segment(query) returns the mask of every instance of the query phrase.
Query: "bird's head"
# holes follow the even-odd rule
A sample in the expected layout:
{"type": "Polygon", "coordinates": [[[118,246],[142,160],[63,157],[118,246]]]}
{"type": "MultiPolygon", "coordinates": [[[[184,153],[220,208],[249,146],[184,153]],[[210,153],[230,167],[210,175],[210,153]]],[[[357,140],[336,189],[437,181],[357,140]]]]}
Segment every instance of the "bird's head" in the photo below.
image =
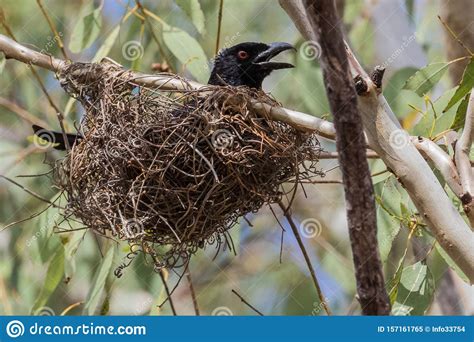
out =
{"type": "Polygon", "coordinates": [[[273,70],[290,68],[294,65],[287,63],[275,62],[269,61],[281,52],[286,50],[295,49],[291,44],[280,42],[272,43],[268,45],[263,43],[249,42],[245,42],[222,50],[216,57],[214,61],[214,66],[208,84],[215,85],[247,86],[251,88],[255,88],[260,89],[263,81],[273,70]]]}

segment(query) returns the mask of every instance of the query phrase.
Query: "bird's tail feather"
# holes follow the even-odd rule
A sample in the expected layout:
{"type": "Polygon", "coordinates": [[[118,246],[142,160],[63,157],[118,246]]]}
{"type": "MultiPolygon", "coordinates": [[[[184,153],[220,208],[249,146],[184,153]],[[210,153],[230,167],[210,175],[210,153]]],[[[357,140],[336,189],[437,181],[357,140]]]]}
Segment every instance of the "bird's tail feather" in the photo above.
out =
{"type": "MultiPolygon", "coordinates": [[[[64,138],[63,132],[56,132],[47,130],[42,127],[37,125],[33,125],[32,127],[35,135],[51,143],[54,149],[61,150],[66,150],[66,144],[64,138]]],[[[75,134],[66,134],[66,138],[68,142],[70,147],[82,140],[82,136],[75,134]]]]}

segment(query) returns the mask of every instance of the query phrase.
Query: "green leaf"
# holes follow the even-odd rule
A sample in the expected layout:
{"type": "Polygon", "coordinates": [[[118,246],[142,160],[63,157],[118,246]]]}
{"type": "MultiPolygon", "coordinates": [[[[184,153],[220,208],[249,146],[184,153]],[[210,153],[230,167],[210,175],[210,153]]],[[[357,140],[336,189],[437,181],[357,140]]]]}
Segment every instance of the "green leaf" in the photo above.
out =
{"type": "Polygon", "coordinates": [[[71,97],[66,104],[64,111],[64,116],[67,117],[68,117],[72,110],[77,100],[75,98],[71,97]]]}
{"type": "Polygon", "coordinates": [[[92,60],[92,62],[99,62],[105,57],[108,55],[115,42],[116,41],[120,31],[120,25],[117,25],[110,33],[104,41],[104,42],[100,47],[92,60]]]}
{"type": "Polygon", "coordinates": [[[409,243],[410,241],[410,237],[406,240],[406,245],[404,253],[400,259],[399,264],[395,273],[392,278],[388,283],[386,286],[387,291],[389,295],[391,305],[393,306],[397,298],[398,294],[398,288],[401,281],[402,276],[403,272],[403,268],[406,258],[407,253],[410,245],[409,243]]]}
{"type": "Polygon", "coordinates": [[[76,268],[76,259],[75,257],[80,244],[83,240],[87,230],[76,230],[66,234],[62,233],[61,237],[65,252],[65,277],[68,282],[71,279],[75,272],[76,268]]]}
{"type": "Polygon", "coordinates": [[[86,5],[84,7],[79,15],[79,19],[74,28],[71,35],[71,40],[69,44],[70,50],[74,53],[78,53],[91,46],[92,44],[97,38],[100,32],[102,25],[102,21],[101,12],[102,8],[101,6],[94,10],[93,4],[93,0],[86,5]]]}
{"type": "Polygon", "coordinates": [[[403,269],[402,274],[398,288],[397,299],[392,309],[392,314],[405,315],[423,315],[430,305],[432,301],[435,289],[435,281],[425,261],[421,261],[403,269]]]}
{"type": "Polygon", "coordinates": [[[202,83],[206,83],[209,76],[209,69],[208,60],[202,48],[197,41],[186,32],[178,28],[170,26],[164,23],[163,24],[163,38],[164,42],[173,55],[183,64],[184,68],[188,70],[197,81],[202,83]]]}
{"type": "Polygon", "coordinates": [[[209,76],[209,71],[208,60],[203,50],[196,40],[187,33],[177,28],[169,27],[168,30],[163,30],[163,38],[166,45],[173,54],[196,79],[198,81],[202,83],[206,83],[209,76]]]}
{"type": "Polygon", "coordinates": [[[110,245],[108,250],[95,276],[94,284],[91,288],[87,297],[84,308],[83,313],[85,315],[93,315],[95,314],[100,303],[101,296],[104,290],[107,278],[113,263],[115,249],[115,245],[110,245]]]}
{"type": "Polygon", "coordinates": [[[436,63],[430,64],[423,68],[419,70],[412,76],[407,80],[403,88],[404,89],[411,90],[417,93],[420,97],[423,96],[437,84],[446,71],[449,63],[445,62],[436,63]]]}
{"type": "Polygon", "coordinates": [[[451,129],[456,131],[464,127],[467,110],[468,105],[469,101],[470,93],[468,93],[462,101],[458,107],[452,124],[450,128],[451,129]]]}
{"type": "Polygon", "coordinates": [[[375,188],[376,192],[377,210],[377,219],[379,220],[380,224],[377,231],[377,235],[382,262],[386,262],[389,256],[393,243],[399,234],[403,222],[403,218],[400,207],[400,203],[404,202],[408,204],[408,195],[400,186],[394,177],[390,177],[383,182],[377,184],[375,188]]]}
{"type": "Polygon", "coordinates": [[[3,71],[6,63],[6,58],[4,53],[2,52],[0,52],[0,73],[1,75],[3,71]]]}
{"type": "Polygon", "coordinates": [[[472,57],[469,63],[464,71],[461,83],[460,83],[458,88],[446,107],[443,111],[444,112],[448,110],[467,95],[471,91],[474,86],[474,57],[472,57]]]}
{"type": "Polygon", "coordinates": [[[403,270],[403,263],[405,259],[405,257],[404,256],[401,260],[399,265],[394,275],[391,280],[390,280],[386,286],[387,291],[389,295],[390,302],[393,307],[393,303],[394,304],[398,294],[398,288],[401,278],[403,270]]]}
{"type": "Polygon", "coordinates": [[[205,17],[198,0],[175,0],[177,5],[184,11],[191,20],[193,24],[201,35],[205,33],[205,17]]]}
{"type": "Polygon", "coordinates": [[[33,306],[32,310],[32,314],[43,308],[59,284],[64,274],[64,250],[63,246],[59,244],[59,247],[50,262],[48,267],[44,284],[33,306]]]}
{"type": "MultiPolygon", "coordinates": [[[[58,236],[53,234],[54,233],[54,229],[60,217],[59,209],[54,207],[50,207],[41,215],[40,215],[36,225],[37,228],[35,234],[30,241],[36,240],[41,260],[44,263],[51,259],[51,258],[57,250],[60,244],[58,236]]],[[[52,201],[56,200],[53,197],[51,200],[52,201]]]]}
{"type": "Polygon", "coordinates": [[[397,116],[399,118],[406,118],[407,115],[410,114],[411,110],[408,104],[419,106],[422,104],[422,99],[412,92],[408,90],[401,90],[406,82],[417,70],[416,68],[408,67],[397,70],[388,80],[383,89],[383,93],[386,99],[393,111],[397,116]]]}
{"type": "Polygon", "coordinates": [[[464,281],[469,284],[470,282],[468,278],[464,273],[444,250],[441,246],[437,243],[435,247],[437,252],[438,252],[450,268],[454,270],[459,277],[464,281]]]}
{"type": "Polygon", "coordinates": [[[209,61],[204,52],[204,51],[197,41],[186,32],[178,28],[170,26],[159,17],[150,11],[146,11],[146,14],[156,21],[161,25],[163,38],[165,44],[174,56],[182,63],[184,68],[188,70],[198,82],[206,83],[209,76],[209,67],[208,63],[209,61]]]}

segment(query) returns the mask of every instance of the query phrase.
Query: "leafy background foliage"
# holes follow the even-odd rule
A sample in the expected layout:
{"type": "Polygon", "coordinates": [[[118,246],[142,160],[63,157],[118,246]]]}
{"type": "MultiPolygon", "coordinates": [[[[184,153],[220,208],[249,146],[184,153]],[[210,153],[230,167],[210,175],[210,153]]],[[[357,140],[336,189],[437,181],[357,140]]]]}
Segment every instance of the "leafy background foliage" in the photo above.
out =
{"type": "MultiPolygon", "coordinates": [[[[140,314],[165,315],[171,313],[168,303],[160,307],[167,296],[160,276],[139,255],[119,279],[113,273],[129,252],[128,246],[97,237],[83,228],[79,221],[62,222],[59,212],[3,179],[0,183],[0,228],[16,221],[32,218],[0,231],[0,314],[43,314],[47,308],[58,314],[140,314]]],[[[42,5],[56,26],[69,57],[78,61],[98,61],[107,56],[132,69],[150,72],[152,63],[159,63],[185,76],[205,83],[208,77],[216,40],[218,1],[205,0],[143,1],[143,9],[131,12],[134,2],[107,0],[103,2],[44,0],[42,5]],[[138,49],[138,58],[131,58],[125,48],[132,41],[138,49]]],[[[215,249],[211,246],[197,254],[190,266],[201,314],[210,314],[223,307],[234,314],[255,314],[230,291],[235,290],[266,315],[318,315],[323,313],[301,253],[288,225],[277,206],[273,208],[285,231],[280,262],[281,227],[269,208],[265,207],[247,218],[231,230],[237,255],[225,250],[215,257],[215,249]]],[[[347,33],[356,51],[368,67],[383,63],[388,67],[383,92],[409,134],[435,138],[450,129],[459,130],[463,125],[468,95],[474,83],[472,57],[460,86],[453,87],[446,72],[453,61],[446,61],[439,40],[442,28],[436,18],[438,2],[407,2],[402,11],[405,20],[410,21],[413,39],[400,42],[401,53],[388,62],[380,56],[394,53],[375,45],[380,28],[370,19],[371,9],[365,1],[347,1],[344,17],[347,33]],[[426,59],[412,60],[408,52],[418,48],[426,59]]],[[[406,192],[380,160],[370,160],[376,192],[380,250],[394,314],[436,314],[441,309],[433,304],[443,275],[452,267],[460,294],[469,297],[461,279],[466,279],[435,241],[420,219],[406,192]]],[[[44,162],[58,159],[60,152],[39,152],[28,138],[32,116],[52,127],[58,128],[56,115],[27,67],[20,63],[0,58],[0,157],[0,172],[46,198],[54,199],[57,195],[48,176],[15,178],[19,175],[45,174],[50,168],[44,162]]],[[[310,219],[317,223],[316,234],[303,239],[332,312],[338,314],[358,313],[350,248],[345,220],[342,185],[336,184],[308,184],[295,198],[293,216],[297,223],[310,219]]],[[[225,0],[220,47],[244,41],[286,41],[301,47],[304,43],[288,18],[274,1],[243,1],[225,0]]],[[[300,52],[290,57],[297,68],[274,73],[263,86],[287,107],[330,119],[319,66],[300,52]]],[[[20,7],[14,0],[3,0],[2,5],[8,22],[18,40],[46,53],[61,57],[60,46],[35,2],[20,7]]],[[[75,101],[67,98],[52,74],[42,70],[37,70],[48,92],[66,115],[66,128],[71,131],[83,113],[75,101]]],[[[178,314],[194,314],[187,281],[184,277],[172,296],[178,314]]],[[[341,176],[337,168],[337,160],[322,160],[320,169],[328,171],[325,180],[339,180],[341,176]]],[[[164,273],[172,289],[182,271],[164,273]]],[[[335,151],[334,143],[321,141],[327,151],[335,151]]],[[[460,203],[450,194],[461,211],[460,203]]]]}

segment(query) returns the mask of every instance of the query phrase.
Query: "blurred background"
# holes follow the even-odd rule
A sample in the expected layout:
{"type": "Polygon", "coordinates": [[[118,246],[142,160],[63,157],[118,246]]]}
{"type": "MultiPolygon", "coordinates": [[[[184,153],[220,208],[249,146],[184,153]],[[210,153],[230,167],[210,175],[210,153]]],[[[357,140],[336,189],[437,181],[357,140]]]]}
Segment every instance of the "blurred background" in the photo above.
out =
{"type": "MultiPolygon", "coordinates": [[[[64,113],[66,130],[71,132],[83,113],[80,105],[66,96],[53,73],[36,68],[34,73],[27,65],[0,57],[0,172],[26,189],[0,178],[0,314],[49,314],[170,315],[172,311],[167,296],[160,275],[138,255],[119,279],[113,271],[126,260],[129,245],[104,239],[84,229],[79,222],[62,222],[59,212],[24,190],[30,190],[44,198],[53,199],[57,194],[51,182],[48,163],[63,156],[59,151],[45,151],[31,141],[31,123],[59,130],[57,116],[38,80],[42,82],[49,97],[64,113]]],[[[141,1],[141,9],[132,1],[119,0],[87,1],[45,0],[41,1],[1,0],[3,16],[0,33],[7,34],[9,28],[18,42],[44,53],[77,61],[98,61],[106,55],[128,68],[145,72],[171,71],[206,84],[215,53],[220,0],[141,1]]],[[[458,108],[442,112],[464,70],[463,62],[453,64],[435,87],[424,98],[402,87],[415,71],[429,63],[448,61],[467,54],[446,32],[437,16],[441,15],[468,45],[473,43],[472,1],[384,0],[337,1],[348,40],[368,71],[376,65],[385,65],[384,94],[404,127],[412,134],[433,138],[452,127],[458,108]]],[[[280,208],[274,205],[249,215],[230,230],[237,254],[225,250],[216,255],[215,246],[209,246],[193,257],[189,268],[197,304],[201,315],[256,315],[232,290],[265,315],[325,315],[302,253],[280,208]]],[[[387,287],[391,293],[394,314],[474,314],[474,296],[463,275],[439,247],[418,216],[407,194],[380,160],[370,159],[377,198],[378,234],[387,287]]],[[[358,314],[360,310],[355,294],[355,279],[346,222],[343,193],[337,159],[323,159],[319,165],[325,175],[300,189],[293,204],[292,216],[299,229],[324,295],[333,313],[340,315],[358,314]]],[[[247,41],[273,42],[282,41],[294,44],[299,52],[279,57],[294,64],[295,68],[275,72],[264,82],[264,88],[286,107],[331,120],[320,70],[317,63],[318,47],[303,40],[291,21],[275,0],[223,0],[219,49],[247,41]]],[[[178,315],[195,315],[188,277],[179,278],[183,269],[163,273],[170,290],[173,306],[178,315]]],[[[335,151],[334,143],[321,138],[324,151],[335,151]]],[[[447,190],[461,212],[460,202],[447,190]]]]}

